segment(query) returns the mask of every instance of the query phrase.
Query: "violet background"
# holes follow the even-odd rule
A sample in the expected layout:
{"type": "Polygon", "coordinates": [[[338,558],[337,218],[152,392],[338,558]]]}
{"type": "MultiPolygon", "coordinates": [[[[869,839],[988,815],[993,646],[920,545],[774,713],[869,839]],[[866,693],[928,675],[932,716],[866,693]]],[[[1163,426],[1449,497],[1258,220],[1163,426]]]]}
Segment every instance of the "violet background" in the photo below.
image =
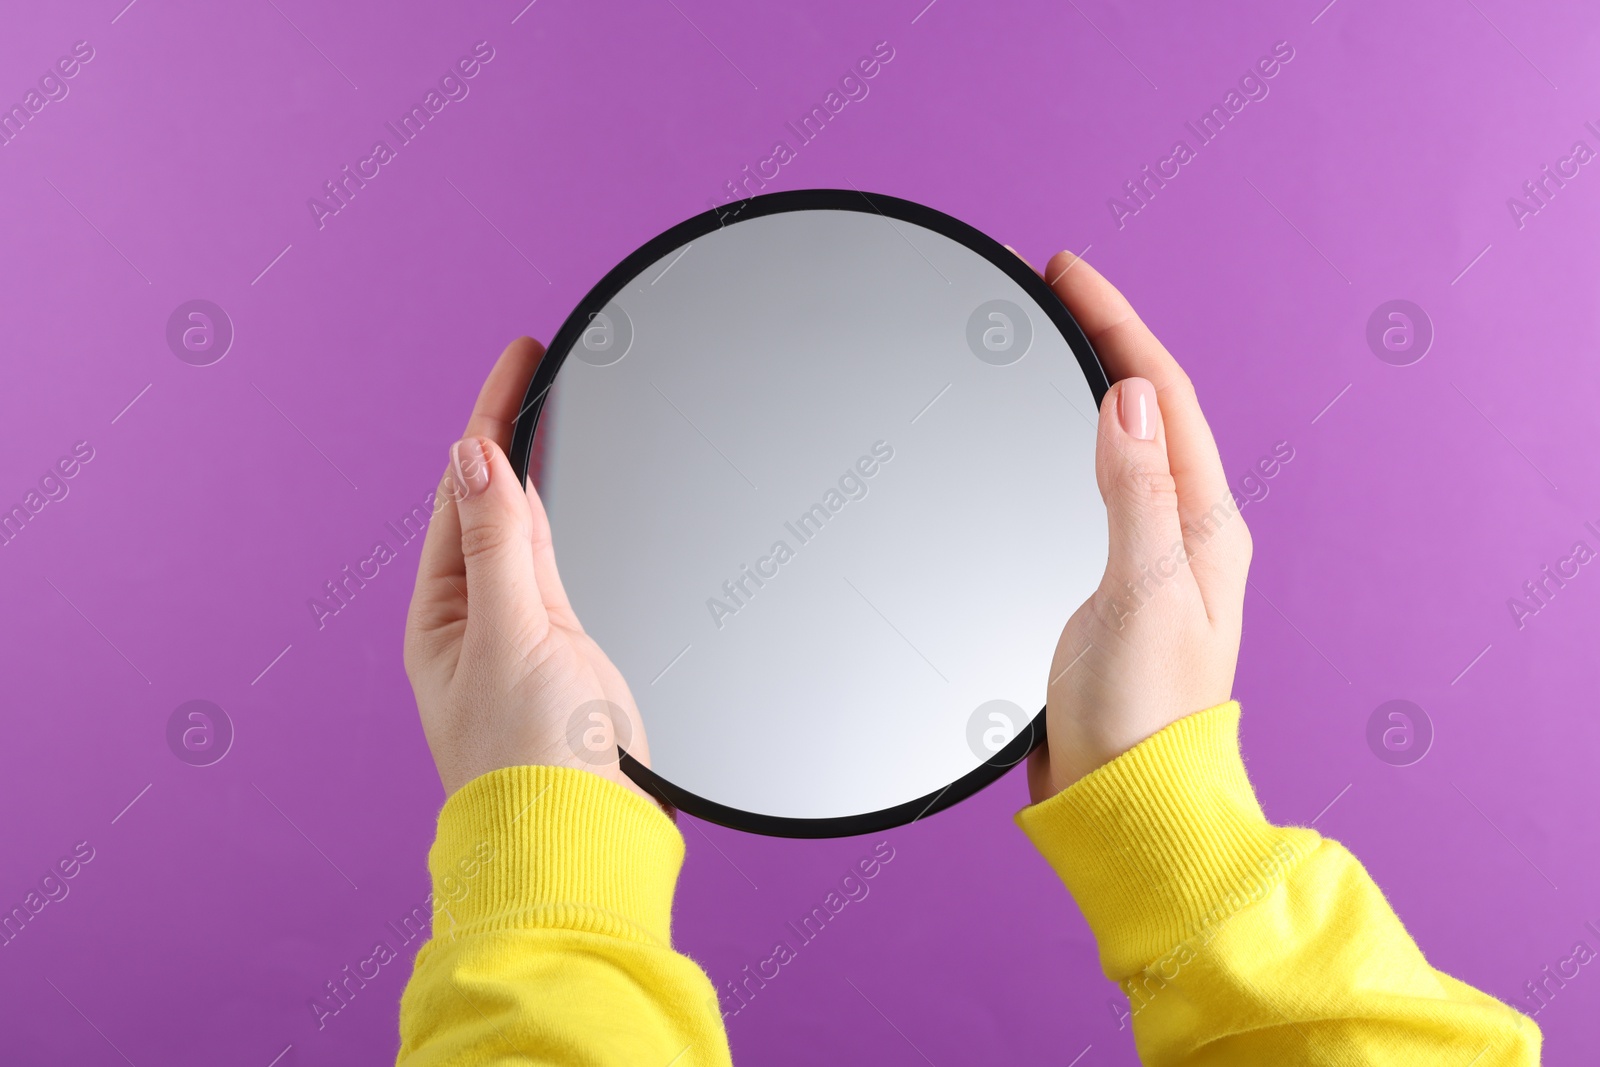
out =
{"type": "MultiPolygon", "coordinates": [[[[1591,164],[1520,230],[1505,202],[1600,120],[1599,12],[1577,2],[1526,9],[1505,0],[1233,4],[820,2],[760,8],[712,0],[310,4],[303,0],[75,0],[10,9],[0,41],[0,102],[13,103],[80,38],[97,56],[0,156],[0,504],[9,509],[78,439],[97,455],[0,556],[5,726],[0,796],[0,908],[9,909],[81,839],[97,856],[0,956],[7,1063],[301,1065],[389,1061],[412,945],[319,1033],[307,1003],[427,893],[424,855],[441,796],[400,661],[401,628],[417,557],[413,544],[319,633],[306,603],[431,489],[491,360],[518,333],[547,337],[602,272],[656,232],[704,208],[879,40],[896,57],[769,188],[856,187],[916,199],[965,219],[1039,262],[1061,246],[1083,251],[1120,285],[1194,377],[1234,481],[1284,439],[1296,456],[1245,511],[1257,544],[1238,681],[1246,751],[1268,815],[1337,836],[1364,861],[1435,965],[1506,1000],[1570,951],[1600,912],[1594,773],[1599,578],[1590,566],[1519,632],[1505,601],[1600,521],[1596,291],[1600,180],[1591,164]],[[319,232],[305,203],[480,39],[497,52],[470,89],[319,232]],[[1105,202],[1283,39],[1296,56],[1214,143],[1119,231],[1105,202]],[[170,311],[197,296],[225,307],[238,334],[227,358],[200,369],[174,359],[163,336],[170,311]],[[1438,334],[1426,359],[1405,368],[1379,362],[1363,338],[1369,312],[1393,297],[1424,306],[1438,334]],[[1437,733],[1426,759],[1405,768],[1379,762],[1364,739],[1371,710],[1397,696],[1422,705],[1437,733]],[[195,769],[167,750],[167,716],[195,697],[224,706],[238,734],[225,760],[195,769]]],[[[890,835],[895,861],[728,1026],[739,1063],[1136,1063],[1085,926],[1066,893],[1009,820],[1026,795],[1017,773],[971,801],[890,835]]],[[[759,960],[875,840],[770,841],[688,821],[675,936],[719,983],[759,960]]],[[[1600,1037],[1600,979],[1583,972],[1540,1015],[1551,1063],[1573,1062],[1600,1037]]]]}

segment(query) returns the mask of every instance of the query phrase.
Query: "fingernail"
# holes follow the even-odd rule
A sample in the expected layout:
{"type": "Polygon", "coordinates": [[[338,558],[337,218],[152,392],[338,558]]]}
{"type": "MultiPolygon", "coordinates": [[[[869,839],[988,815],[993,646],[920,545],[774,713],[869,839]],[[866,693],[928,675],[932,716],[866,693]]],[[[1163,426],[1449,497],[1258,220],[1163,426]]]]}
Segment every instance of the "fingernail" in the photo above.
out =
{"type": "Polygon", "coordinates": [[[1155,436],[1159,410],[1155,390],[1151,382],[1143,378],[1133,377],[1120,382],[1118,402],[1120,419],[1125,432],[1137,440],[1152,440],[1155,436]]]}
{"type": "Polygon", "coordinates": [[[483,491],[489,484],[489,470],[486,453],[480,438],[464,438],[454,444],[451,451],[453,471],[465,497],[475,496],[483,491]]]}

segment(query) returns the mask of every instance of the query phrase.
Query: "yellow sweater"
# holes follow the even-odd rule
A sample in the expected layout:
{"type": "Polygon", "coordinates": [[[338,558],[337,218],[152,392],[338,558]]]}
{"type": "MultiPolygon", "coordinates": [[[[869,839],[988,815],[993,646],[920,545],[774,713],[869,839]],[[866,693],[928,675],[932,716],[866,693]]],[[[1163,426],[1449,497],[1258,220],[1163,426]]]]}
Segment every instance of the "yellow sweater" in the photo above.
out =
{"type": "MultiPolygon", "coordinates": [[[[1369,876],[1349,851],[1311,830],[1269,825],[1249,784],[1238,748],[1238,705],[1231,702],[1182,719],[1057,795],[1019,812],[1015,819],[1070,889],[1096,935],[1104,970],[1128,995],[1138,1051],[1145,1065],[1537,1065],[1541,1035],[1531,1019],[1429,966],[1369,876]]],[[[471,781],[445,803],[429,862],[434,884],[434,937],[420,951],[401,1003],[399,1064],[409,1067],[529,1063],[691,1067],[731,1063],[715,992],[699,966],[670,947],[670,911],[684,846],[676,827],[649,801],[583,770],[526,766],[498,770],[471,781]]]]}

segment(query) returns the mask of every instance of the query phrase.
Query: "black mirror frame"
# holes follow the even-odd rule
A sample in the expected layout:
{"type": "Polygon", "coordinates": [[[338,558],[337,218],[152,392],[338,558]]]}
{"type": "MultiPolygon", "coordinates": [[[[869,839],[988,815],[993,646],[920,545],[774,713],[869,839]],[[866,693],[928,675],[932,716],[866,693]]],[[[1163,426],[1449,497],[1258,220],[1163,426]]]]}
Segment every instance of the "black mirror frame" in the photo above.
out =
{"type": "MultiPolygon", "coordinates": [[[[748,219],[795,211],[842,210],[877,214],[932,230],[983,256],[1020,286],[1058,329],[1076,356],[1098,407],[1110,387],[1106,375],[1086,336],[1052,289],[1016,255],[977,229],[940,211],[903,199],[856,190],[810,189],[765,194],[728,204],[691,217],[645,243],[604,276],[579,303],[552,338],[528,388],[514,427],[509,459],[519,480],[526,484],[535,433],[546,396],[566,358],[594,316],[652,264],[706,234],[748,219]]],[[[826,818],[796,818],[749,812],[719,804],[678,787],[620,750],[620,768],[639,786],[670,807],[723,826],[769,836],[815,839],[869,834],[912,823],[951,806],[993,783],[1045,740],[1045,712],[1043,708],[999,753],[942,789],[905,803],[868,813],[826,818]]]]}

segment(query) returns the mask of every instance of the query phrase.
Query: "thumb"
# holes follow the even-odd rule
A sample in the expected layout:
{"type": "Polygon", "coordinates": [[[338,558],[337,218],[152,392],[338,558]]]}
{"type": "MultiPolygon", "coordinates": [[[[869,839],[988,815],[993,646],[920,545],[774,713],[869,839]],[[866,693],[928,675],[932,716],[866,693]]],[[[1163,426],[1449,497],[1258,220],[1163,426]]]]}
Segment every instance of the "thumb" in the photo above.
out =
{"type": "Polygon", "coordinates": [[[510,641],[524,653],[542,638],[549,624],[536,578],[531,544],[533,523],[528,501],[505,455],[492,440],[469,435],[452,446],[452,490],[458,510],[467,587],[469,641],[475,630],[484,631],[487,641],[510,641]]]}
{"type": "MultiPolygon", "coordinates": [[[[1114,385],[1102,403],[1097,449],[1097,480],[1108,510],[1109,532],[1109,558],[1103,589],[1117,595],[1129,593],[1128,582],[1138,586],[1148,579],[1153,566],[1169,567],[1175,546],[1181,551],[1183,540],[1175,481],[1171,472],[1157,391],[1149,380],[1131,376],[1114,385]]],[[[1158,583],[1172,577],[1171,570],[1155,579],[1158,583]]]]}

